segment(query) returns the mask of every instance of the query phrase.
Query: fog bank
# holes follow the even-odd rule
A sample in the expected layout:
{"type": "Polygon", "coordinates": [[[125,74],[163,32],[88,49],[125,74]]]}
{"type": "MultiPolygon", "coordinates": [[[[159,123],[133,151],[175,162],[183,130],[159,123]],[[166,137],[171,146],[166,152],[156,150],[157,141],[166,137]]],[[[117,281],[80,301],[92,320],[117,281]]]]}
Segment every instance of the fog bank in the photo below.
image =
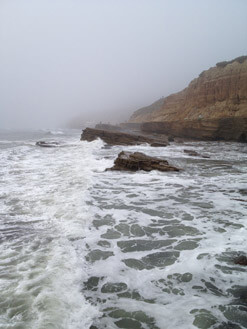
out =
{"type": "Polygon", "coordinates": [[[49,127],[61,126],[76,117],[80,117],[84,120],[105,121],[125,121],[135,109],[149,104],[163,96],[181,90],[202,71],[212,66],[217,62],[234,58],[246,54],[247,26],[247,2],[243,0],[223,0],[213,1],[183,0],[171,1],[159,0],[155,1],[145,0],[84,0],[0,0],[0,128],[49,127]]]}

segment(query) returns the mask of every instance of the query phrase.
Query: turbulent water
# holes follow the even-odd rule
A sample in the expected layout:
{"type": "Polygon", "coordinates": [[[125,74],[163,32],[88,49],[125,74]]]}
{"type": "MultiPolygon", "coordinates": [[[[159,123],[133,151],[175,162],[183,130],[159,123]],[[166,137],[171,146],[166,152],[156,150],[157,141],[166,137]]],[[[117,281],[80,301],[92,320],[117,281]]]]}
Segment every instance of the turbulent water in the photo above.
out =
{"type": "Polygon", "coordinates": [[[103,329],[132,328],[136,329],[247,328],[247,267],[234,264],[234,259],[239,255],[246,255],[247,237],[246,231],[247,209],[247,144],[229,143],[197,143],[175,144],[162,148],[152,148],[148,146],[115,147],[107,148],[101,140],[89,143],[79,141],[80,131],[61,131],[13,132],[1,131],[0,139],[0,329],[103,329]],[[105,172],[106,167],[111,167],[116,156],[122,149],[142,152],[167,159],[173,165],[183,169],[179,172],[161,173],[156,171],[149,173],[105,172]],[[39,140],[59,142],[56,147],[46,148],[34,145],[39,140]],[[189,148],[210,158],[192,157],[183,151],[189,148]]]}

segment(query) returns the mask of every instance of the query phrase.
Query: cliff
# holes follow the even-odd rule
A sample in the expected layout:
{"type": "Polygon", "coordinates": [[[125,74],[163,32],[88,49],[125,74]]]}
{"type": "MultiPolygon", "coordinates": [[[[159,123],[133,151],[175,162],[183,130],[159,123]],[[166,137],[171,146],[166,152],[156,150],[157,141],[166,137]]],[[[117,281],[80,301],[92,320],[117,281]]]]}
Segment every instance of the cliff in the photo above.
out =
{"type": "Polygon", "coordinates": [[[247,56],[242,56],[228,62],[221,62],[216,64],[216,66],[202,72],[199,77],[191,81],[188,87],[179,92],[162,99],[148,107],[135,111],[128,122],[137,123],[143,123],[143,131],[156,132],[158,127],[159,132],[173,134],[176,136],[210,139],[247,140],[247,133],[246,129],[247,121],[247,56]]]}

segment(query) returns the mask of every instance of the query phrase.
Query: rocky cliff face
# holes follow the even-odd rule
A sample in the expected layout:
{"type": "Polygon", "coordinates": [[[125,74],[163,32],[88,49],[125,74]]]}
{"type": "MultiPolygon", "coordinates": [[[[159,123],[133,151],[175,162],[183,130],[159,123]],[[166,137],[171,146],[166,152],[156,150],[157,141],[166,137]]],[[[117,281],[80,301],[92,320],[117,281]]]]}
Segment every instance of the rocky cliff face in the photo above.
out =
{"type": "Polygon", "coordinates": [[[157,108],[153,110],[147,111],[147,107],[143,112],[142,109],[135,112],[130,119],[130,122],[142,123],[147,122],[151,124],[144,124],[144,130],[149,131],[154,131],[153,128],[159,126],[159,131],[165,133],[168,126],[171,133],[178,136],[183,135],[190,137],[199,138],[203,135],[208,136],[208,139],[227,139],[227,133],[233,131],[232,135],[234,140],[246,135],[246,124],[242,124],[242,118],[247,120],[247,56],[242,56],[231,61],[218,63],[213,67],[208,70],[201,73],[198,78],[194,79],[189,86],[180,92],[171,95],[163,99],[161,105],[157,108]],[[197,137],[197,131],[204,130],[197,137]],[[151,125],[156,121],[160,124],[151,125]],[[221,136],[216,135],[220,131],[221,136]],[[227,123],[227,127],[222,126],[227,123]],[[226,121],[221,119],[227,119],[226,121]]]}

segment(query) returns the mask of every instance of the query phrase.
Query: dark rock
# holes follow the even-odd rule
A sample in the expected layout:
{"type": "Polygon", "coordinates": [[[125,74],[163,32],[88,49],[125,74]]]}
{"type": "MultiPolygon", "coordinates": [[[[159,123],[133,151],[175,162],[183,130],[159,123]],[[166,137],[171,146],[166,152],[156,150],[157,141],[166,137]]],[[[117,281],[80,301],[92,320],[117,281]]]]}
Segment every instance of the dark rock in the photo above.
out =
{"type": "Polygon", "coordinates": [[[246,286],[242,286],[236,285],[226,291],[231,294],[232,294],[235,299],[232,302],[233,305],[243,305],[247,306],[247,288],[246,286]]]}
{"type": "Polygon", "coordinates": [[[151,157],[139,152],[134,152],[134,153],[122,151],[114,162],[114,166],[106,170],[121,170],[134,171],[141,170],[148,171],[148,172],[152,170],[167,171],[179,171],[179,169],[175,167],[169,165],[169,163],[165,160],[159,159],[161,158],[151,157]]]}
{"type": "Polygon", "coordinates": [[[123,128],[121,126],[108,124],[104,124],[100,123],[101,124],[96,124],[95,129],[105,130],[110,131],[123,131],[123,128]]]}
{"type": "Polygon", "coordinates": [[[158,252],[150,254],[138,260],[138,259],[131,258],[122,260],[125,264],[128,267],[140,270],[146,269],[150,270],[156,267],[163,267],[171,265],[175,263],[180,254],[178,251],[167,251],[163,252],[158,252]]]}
{"type": "Polygon", "coordinates": [[[141,323],[135,320],[128,318],[124,318],[126,319],[122,319],[114,323],[118,326],[117,327],[121,328],[132,329],[142,329],[141,323]]]}
{"type": "Polygon", "coordinates": [[[247,266],[247,257],[242,255],[234,259],[234,263],[237,264],[247,266]]]}
{"type": "Polygon", "coordinates": [[[86,257],[85,257],[87,261],[96,262],[94,261],[104,260],[114,255],[114,253],[110,251],[104,251],[98,249],[90,251],[86,257]]]}
{"type": "Polygon", "coordinates": [[[169,142],[174,142],[174,137],[173,136],[169,136],[168,139],[169,142]]]}
{"type": "Polygon", "coordinates": [[[185,149],[184,152],[185,153],[191,156],[200,156],[199,153],[193,150],[185,149]]]}
{"type": "Polygon", "coordinates": [[[86,128],[83,132],[81,136],[81,140],[85,140],[90,142],[97,139],[97,138],[101,138],[105,143],[112,145],[138,145],[146,143],[150,144],[159,143],[159,146],[166,146],[167,144],[168,143],[157,141],[156,139],[140,135],[125,133],[117,131],[111,131],[95,129],[90,128],[86,128]]]}
{"type": "Polygon", "coordinates": [[[125,253],[127,252],[146,251],[157,249],[162,249],[160,248],[168,246],[175,242],[177,241],[173,239],[159,240],[152,241],[148,240],[143,240],[137,239],[139,240],[118,241],[117,244],[121,251],[125,253]]]}
{"type": "Polygon", "coordinates": [[[238,325],[234,323],[229,322],[225,323],[227,322],[224,322],[222,323],[217,327],[214,329],[240,329],[242,328],[238,325]]]}
{"type": "Polygon", "coordinates": [[[42,147],[50,147],[48,148],[54,147],[58,147],[59,145],[59,143],[55,142],[47,142],[43,141],[39,141],[35,143],[37,144],[35,145],[42,147]]]}
{"type": "Polygon", "coordinates": [[[113,229],[108,229],[107,232],[101,235],[101,238],[108,239],[117,239],[121,237],[121,234],[117,231],[113,229]]]}
{"type": "Polygon", "coordinates": [[[109,283],[104,284],[101,290],[102,293],[112,293],[121,292],[127,290],[127,288],[128,288],[126,284],[122,282],[118,283],[111,283],[107,282],[109,283]]]}
{"type": "Polygon", "coordinates": [[[240,194],[245,195],[247,195],[247,189],[241,189],[239,190],[240,194]]]}
{"type": "Polygon", "coordinates": [[[189,155],[190,156],[196,156],[206,158],[211,158],[208,156],[202,155],[197,152],[193,150],[185,149],[184,152],[185,153],[189,155]]]}
{"type": "Polygon", "coordinates": [[[94,277],[90,277],[85,283],[84,281],[84,289],[93,291],[97,291],[99,282],[99,281],[104,278],[103,277],[99,278],[101,277],[92,276],[94,277]]]}
{"type": "Polygon", "coordinates": [[[163,147],[167,146],[167,143],[158,142],[154,142],[150,144],[150,146],[155,147],[163,147]]]}

